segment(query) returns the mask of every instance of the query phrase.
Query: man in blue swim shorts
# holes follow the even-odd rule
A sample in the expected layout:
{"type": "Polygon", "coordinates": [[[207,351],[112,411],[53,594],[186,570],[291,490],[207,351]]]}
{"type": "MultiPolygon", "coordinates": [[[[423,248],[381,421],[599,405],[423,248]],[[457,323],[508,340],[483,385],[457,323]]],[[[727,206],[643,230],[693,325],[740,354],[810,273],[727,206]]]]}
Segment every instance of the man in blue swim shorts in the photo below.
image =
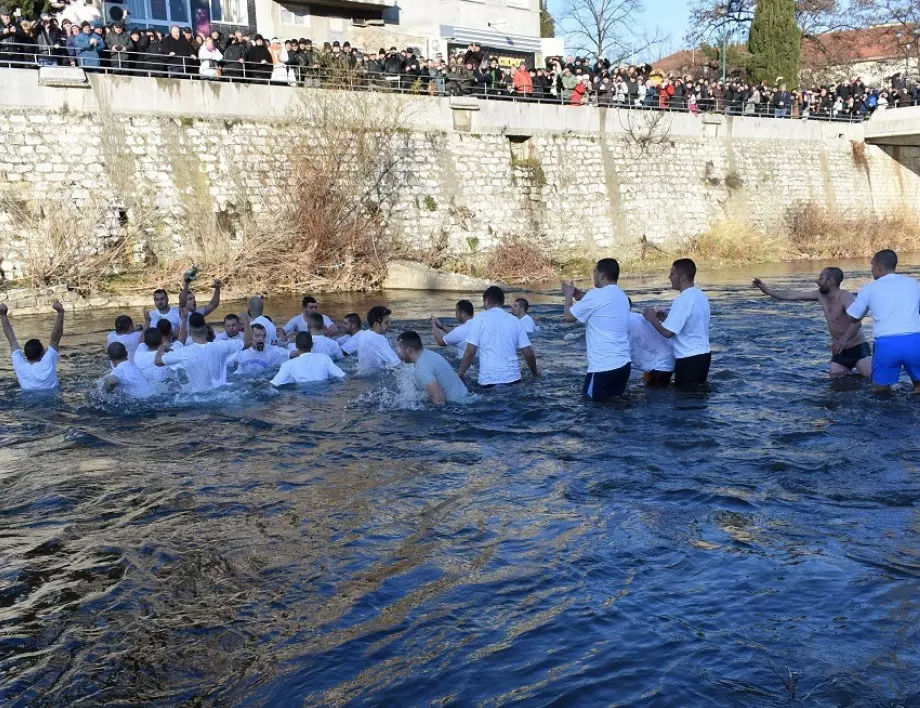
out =
{"type": "Polygon", "coordinates": [[[915,393],[920,394],[920,282],[912,278],[896,273],[897,255],[893,250],[881,250],[872,259],[872,275],[875,280],[861,289],[852,305],[846,309],[853,323],[851,329],[855,331],[861,319],[871,310],[874,321],[875,347],[872,372],[872,378],[876,393],[889,391],[891,386],[898,382],[902,366],[906,370],[913,383],[915,393]]]}

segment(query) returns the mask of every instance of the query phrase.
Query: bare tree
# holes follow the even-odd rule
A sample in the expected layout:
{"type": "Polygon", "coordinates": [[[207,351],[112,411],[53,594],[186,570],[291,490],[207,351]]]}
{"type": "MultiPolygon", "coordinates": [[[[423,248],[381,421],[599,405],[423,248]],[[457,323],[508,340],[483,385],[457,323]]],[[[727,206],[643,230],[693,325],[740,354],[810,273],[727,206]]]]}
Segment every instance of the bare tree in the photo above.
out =
{"type": "MultiPolygon", "coordinates": [[[[730,41],[745,41],[757,6],[757,0],[694,0],[690,6],[690,28],[687,33],[686,40],[693,44],[717,38],[721,40],[723,32],[728,31],[730,41]]],[[[839,0],[796,0],[796,17],[803,34],[803,38],[807,41],[823,33],[863,26],[856,15],[847,11],[839,0]]]]}
{"type": "Polygon", "coordinates": [[[643,0],[563,0],[559,15],[560,25],[569,43],[578,53],[604,57],[615,63],[620,63],[655,46],[664,39],[657,31],[650,33],[643,31],[642,15],[644,8],[643,0]]]}
{"type": "Polygon", "coordinates": [[[920,0],[855,0],[853,9],[865,26],[886,25],[889,35],[887,39],[893,44],[897,44],[903,54],[908,74],[920,69],[920,0]],[[913,62],[913,69],[909,66],[913,62]]]}

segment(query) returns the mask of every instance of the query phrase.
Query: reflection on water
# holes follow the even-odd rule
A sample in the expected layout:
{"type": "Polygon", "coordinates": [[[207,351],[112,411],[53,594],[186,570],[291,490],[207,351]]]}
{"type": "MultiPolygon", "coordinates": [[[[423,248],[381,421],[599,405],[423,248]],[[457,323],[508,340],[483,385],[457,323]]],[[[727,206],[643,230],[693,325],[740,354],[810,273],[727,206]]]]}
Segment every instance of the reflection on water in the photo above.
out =
{"type": "MultiPolygon", "coordinates": [[[[354,379],[313,392],[271,391],[259,380],[222,393],[217,401],[124,411],[92,402],[86,392],[105,369],[102,346],[114,312],[68,320],[59,399],[36,399],[17,392],[6,357],[0,411],[0,579],[0,699],[12,705],[186,703],[271,705],[368,703],[394,705],[455,702],[499,704],[522,699],[541,704],[786,705],[794,697],[818,705],[920,704],[920,591],[919,405],[904,391],[887,400],[872,399],[863,384],[827,382],[828,341],[819,307],[771,302],[745,286],[753,272],[701,280],[713,296],[714,366],[710,393],[684,394],[633,387],[627,400],[611,407],[587,405],[579,399],[585,342],[560,322],[559,293],[530,296],[543,329],[534,342],[545,376],[512,393],[490,390],[471,406],[437,411],[408,395],[405,379],[354,379]]],[[[391,292],[397,325],[427,330],[428,314],[448,315],[456,295],[391,292]]],[[[637,307],[670,298],[660,278],[624,282],[637,307]]],[[[326,311],[339,317],[382,297],[326,298],[326,311]]],[[[47,319],[16,321],[21,340],[51,326],[47,319]]],[[[298,302],[272,300],[268,314],[290,316],[298,302]]],[[[784,287],[806,283],[806,274],[776,276],[784,287]]]]}

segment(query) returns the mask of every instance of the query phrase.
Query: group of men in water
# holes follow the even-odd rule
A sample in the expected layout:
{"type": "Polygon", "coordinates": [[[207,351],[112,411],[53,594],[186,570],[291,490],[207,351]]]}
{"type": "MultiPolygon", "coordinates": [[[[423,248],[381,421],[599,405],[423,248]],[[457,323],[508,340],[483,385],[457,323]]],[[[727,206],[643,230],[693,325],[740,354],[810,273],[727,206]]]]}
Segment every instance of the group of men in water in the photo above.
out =
{"type": "MultiPolygon", "coordinates": [[[[340,326],[320,311],[316,298],[304,296],[301,311],[280,328],[264,312],[264,297],[251,297],[246,313],[225,315],[222,332],[215,332],[204,319],[219,306],[222,283],[217,279],[211,301],[199,309],[187,276],[176,306],[171,306],[165,289],[154,292],[154,309],[145,314],[145,326],[137,328],[129,315],[117,316],[105,350],[113,368],[100,382],[103,390],[138,398],[153,397],[172,384],[189,393],[201,393],[226,385],[229,377],[272,372],[272,386],[321,382],[347,376],[336,363],[349,355],[358,359],[358,371],[364,374],[410,363],[417,383],[435,405],[466,402],[470,394],[463,380],[474,362],[478,362],[478,385],[483,388],[512,385],[521,382],[521,356],[534,378],[538,376],[537,357],[529,337],[540,329],[528,313],[529,301],[518,297],[506,312],[504,291],[494,286],[483,291],[483,310],[477,315],[471,301],[461,299],[456,308],[457,327],[449,328],[433,317],[432,338],[437,345],[455,348],[460,361],[457,372],[441,355],[425,348],[417,331],[406,331],[397,336],[395,351],[386,336],[392,311],[379,304],[368,311],[365,329],[358,314],[347,314],[340,326]]],[[[593,289],[584,292],[569,281],[562,282],[563,318],[586,327],[587,371],[582,391],[589,400],[604,401],[624,394],[633,368],[642,369],[647,386],[698,386],[707,382],[711,363],[709,299],[695,284],[696,266],[690,258],[674,261],[668,278],[678,294],[667,313],[648,307],[640,315],[619,285],[619,263],[606,257],[595,264],[593,289]]],[[[778,300],[821,302],[832,337],[831,376],[849,375],[854,369],[883,390],[897,382],[903,366],[920,394],[920,282],[896,273],[897,255],[891,250],[877,252],[871,263],[874,280],[854,296],[841,288],[843,273],[837,268],[825,268],[814,291],[776,290],[755,278],[753,285],[778,300]],[[861,320],[871,311],[875,321],[875,357],[861,330],[861,320]]],[[[59,387],[57,371],[65,308],[55,301],[56,320],[47,350],[39,340],[31,339],[20,349],[5,305],[0,303],[0,321],[11,349],[14,369],[23,390],[47,390],[59,387]]]]}

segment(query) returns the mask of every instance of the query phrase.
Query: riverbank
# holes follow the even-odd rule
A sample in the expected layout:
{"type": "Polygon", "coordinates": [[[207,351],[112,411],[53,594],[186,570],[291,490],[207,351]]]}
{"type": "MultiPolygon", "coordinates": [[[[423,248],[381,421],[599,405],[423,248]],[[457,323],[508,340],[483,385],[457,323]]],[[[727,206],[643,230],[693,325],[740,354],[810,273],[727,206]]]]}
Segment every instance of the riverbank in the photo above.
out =
{"type": "MultiPolygon", "coordinates": [[[[6,303],[15,316],[43,315],[48,313],[53,300],[61,300],[68,312],[88,312],[98,310],[119,310],[131,312],[148,309],[151,305],[152,290],[139,292],[135,281],[126,282],[126,290],[117,290],[118,281],[112,281],[112,289],[84,294],[65,285],[31,288],[10,286],[0,290],[0,302],[6,303]]],[[[478,303],[477,295],[487,286],[498,281],[474,278],[464,274],[439,272],[421,264],[399,262],[398,275],[383,280],[380,289],[341,291],[332,294],[317,288],[314,292],[326,301],[343,299],[363,303],[366,297],[378,293],[385,302],[410,297],[412,292],[447,293],[466,295],[478,303]]],[[[747,286],[753,277],[811,279],[826,265],[834,263],[848,274],[868,274],[869,257],[826,260],[812,259],[772,262],[720,262],[705,259],[698,261],[699,273],[698,280],[703,286],[716,282],[742,287],[747,286]]],[[[581,284],[590,287],[592,262],[586,261],[570,264],[569,268],[520,283],[499,283],[504,289],[548,296],[557,291],[561,277],[572,278],[581,284]]],[[[622,270],[621,285],[627,289],[657,284],[666,289],[670,260],[670,256],[654,263],[650,261],[638,265],[626,263],[622,270]]],[[[243,304],[253,293],[249,289],[236,287],[231,283],[223,288],[222,302],[243,304]]],[[[303,292],[271,291],[270,299],[285,302],[299,300],[303,292]]],[[[199,302],[210,298],[210,282],[203,279],[196,282],[199,302]]],[[[920,251],[900,254],[904,266],[920,263],[920,251]]],[[[179,289],[177,285],[170,289],[174,301],[179,289]]],[[[858,290],[858,284],[850,284],[851,289],[858,290]]]]}

